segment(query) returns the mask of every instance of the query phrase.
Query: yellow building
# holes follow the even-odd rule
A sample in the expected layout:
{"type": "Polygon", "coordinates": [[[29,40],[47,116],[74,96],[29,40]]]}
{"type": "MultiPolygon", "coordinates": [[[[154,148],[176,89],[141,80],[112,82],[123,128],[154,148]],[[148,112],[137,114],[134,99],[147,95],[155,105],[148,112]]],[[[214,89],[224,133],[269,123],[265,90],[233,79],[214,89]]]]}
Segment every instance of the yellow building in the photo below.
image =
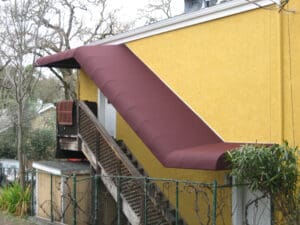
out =
{"type": "MultiPolygon", "coordinates": [[[[297,75],[300,71],[300,30],[299,1],[291,0],[286,5],[282,2],[267,0],[246,1],[237,0],[223,3],[186,14],[126,33],[114,36],[80,48],[40,59],[37,64],[41,66],[49,66],[81,68],[79,75],[78,95],[80,100],[94,101],[98,103],[98,119],[109,135],[124,142],[133,155],[150,177],[159,177],[184,180],[190,180],[211,183],[216,180],[219,185],[227,185],[227,172],[223,153],[236,147],[241,143],[282,143],[285,139],[293,146],[300,145],[300,129],[297,125],[300,118],[299,88],[300,82],[297,75]]],[[[237,212],[231,213],[237,205],[241,204],[238,199],[242,195],[239,190],[225,189],[218,194],[219,199],[224,195],[222,213],[219,207],[217,220],[218,224],[239,224],[244,218],[237,212]]],[[[197,203],[193,205],[198,192],[194,190],[179,197],[179,214],[187,224],[203,224],[210,221],[210,217],[201,217],[197,203]]],[[[269,214],[264,214],[265,219],[260,224],[270,224],[269,214]]],[[[89,160],[97,166],[93,155],[86,153],[89,160]]],[[[174,197],[168,199],[175,205],[174,197]]],[[[210,194],[206,200],[211,201],[210,194]]]]}

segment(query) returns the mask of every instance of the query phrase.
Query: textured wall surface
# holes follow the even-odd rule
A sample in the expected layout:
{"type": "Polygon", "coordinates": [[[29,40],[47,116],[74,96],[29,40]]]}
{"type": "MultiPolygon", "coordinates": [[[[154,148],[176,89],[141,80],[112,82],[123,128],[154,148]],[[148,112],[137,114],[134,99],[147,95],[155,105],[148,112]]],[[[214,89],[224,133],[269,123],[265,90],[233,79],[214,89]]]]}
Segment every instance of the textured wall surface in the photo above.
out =
{"type": "Polygon", "coordinates": [[[194,111],[224,140],[228,142],[280,142],[281,111],[280,98],[281,89],[280,80],[280,38],[278,22],[278,11],[260,9],[220,19],[171,32],[166,33],[128,43],[128,47],[141,59],[194,111]]]}

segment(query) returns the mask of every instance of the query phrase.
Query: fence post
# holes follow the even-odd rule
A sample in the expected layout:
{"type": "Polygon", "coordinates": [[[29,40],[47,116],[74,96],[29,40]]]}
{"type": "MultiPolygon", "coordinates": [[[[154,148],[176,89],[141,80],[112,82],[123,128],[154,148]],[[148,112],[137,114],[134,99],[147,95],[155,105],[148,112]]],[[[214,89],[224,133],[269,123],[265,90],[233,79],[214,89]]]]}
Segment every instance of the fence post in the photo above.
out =
{"type": "Polygon", "coordinates": [[[216,225],[217,206],[217,182],[218,181],[214,180],[213,185],[213,203],[212,218],[213,216],[212,221],[212,225],[216,225]]]}
{"type": "Polygon", "coordinates": [[[34,194],[34,190],[35,186],[34,177],[35,170],[33,168],[31,171],[31,216],[34,216],[34,198],[35,200],[34,194]]]}
{"type": "Polygon", "coordinates": [[[176,225],[180,224],[179,223],[179,220],[178,222],[179,218],[179,183],[180,182],[176,181],[176,213],[175,211],[176,215],[175,213],[176,225]]]}
{"type": "Polygon", "coordinates": [[[53,176],[54,175],[50,174],[50,216],[52,224],[54,222],[53,213],[53,176]]]}
{"type": "Polygon", "coordinates": [[[98,210],[99,203],[98,205],[99,195],[99,178],[100,178],[96,173],[94,176],[94,199],[95,197],[94,202],[94,224],[97,225],[98,223],[98,211],[99,209],[98,210]]]}
{"type": "Polygon", "coordinates": [[[117,179],[117,225],[121,225],[121,203],[122,205],[121,200],[121,178],[118,174],[117,179]]]}
{"type": "Polygon", "coordinates": [[[75,189],[77,189],[76,184],[76,174],[73,174],[72,179],[73,177],[73,225],[76,225],[77,223],[77,214],[76,216],[77,210],[76,210],[77,208],[77,198],[76,194],[77,190],[75,189]]]}
{"type": "Polygon", "coordinates": [[[148,220],[147,209],[148,208],[147,201],[148,185],[149,180],[147,179],[149,178],[145,177],[144,182],[144,225],[147,225],[148,224],[148,220]]]}

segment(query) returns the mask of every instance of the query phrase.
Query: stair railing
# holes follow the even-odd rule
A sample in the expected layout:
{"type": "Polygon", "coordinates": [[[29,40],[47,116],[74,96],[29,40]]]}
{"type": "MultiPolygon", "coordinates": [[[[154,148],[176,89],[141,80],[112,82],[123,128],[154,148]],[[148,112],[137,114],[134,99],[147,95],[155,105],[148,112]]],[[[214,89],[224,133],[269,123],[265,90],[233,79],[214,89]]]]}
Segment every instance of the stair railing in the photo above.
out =
{"type": "MultiPolygon", "coordinates": [[[[117,144],[114,139],[110,136],[103,126],[99,122],[96,117],[90,110],[88,106],[82,101],[78,101],[78,119],[79,127],[78,125],[79,132],[78,130],[78,135],[82,142],[89,147],[89,148],[93,153],[95,157],[95,160],[92,160],[95,168],[95,161],[99,162],[99,158],[101,158],[101,152],[104,147],[105,150],[109,149],[114,153],[115,159],[120,161],[119,163],[113,159],[110,159],[114,161],[119,165],[121,163],[126,167],[132,176],[137,176],[137,177],[141,176],[137,169],[135,168],[125,154],[117,144]]],[[[118,175],[117,170],[112,175],[118,175]]]]}
{"type": "MultiPolygon", "coordinates": [[[[161,210],[161,206],[150,193],[151,191],[147,190],[148,184],[143,181],[147,181],[147,177],[143,177],[137,168],[133,164],[121,148],[100,123],[94,114],[84,102],[78,100],[77,107],[78,137],[82,152],[84,153],[95,170],[101,169],[102,173],[103,182],[109,184],[109,179],[105,180],[105,174],[108,177],[113,176],[136,177],[135,181],[128,179],[122,179],[123,201],[128,203],[137,216],[133,221],[138,221],[133,224],[140,224],[140,221],[147,220],[147,210],[159,210],[161,214],[165,219],[169,217],[161,210]],[[145,192],[148,197],[145,198],[145,192]]],[[[171,224],[170,221],[162,219],[164,222],[160,224],[171,224]]],[[[118,180],[114,180],[114,184],[118,189],[118,180]]],[[[117,200],[120,196],[113,196],[117,200]]],[[[156,185],[154,189],[158,189],[156,185]]],[[[119,192],[115,189],[115,193],[119,192]]]]}

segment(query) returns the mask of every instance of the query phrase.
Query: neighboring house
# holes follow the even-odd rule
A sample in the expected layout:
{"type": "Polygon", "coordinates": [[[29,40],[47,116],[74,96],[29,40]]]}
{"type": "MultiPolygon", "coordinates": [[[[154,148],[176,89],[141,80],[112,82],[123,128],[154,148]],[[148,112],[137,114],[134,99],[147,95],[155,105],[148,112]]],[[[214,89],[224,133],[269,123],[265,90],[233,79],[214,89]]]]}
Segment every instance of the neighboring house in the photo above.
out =
{"type": "Polygon", "coordinates": [[[19,162],[17,160],[13,159],[0,159],[0,185],[4,185],[5,184],[14,182],[18,177],[19,162]]]}
{"type": "MultiPolygon", "coordinates": [[[[41,105],[40,109],[38,111],[36,116],[32,118],[31,119],[31,124],[33,129],[42,128],[48,127],[55,123],[55,105],[51,103],[46,103],[48,104],[41,105]]],[[[4,132],[5,131],[12,127],[13,127],[11,119],[7,114],[5,110],[3,110],[0,114],[0,133],[4,132]]]]}
{"type": "MultiPolygon", "coordinates": [[[[300,17],[297,13],[300,9],[300,1],[290,0],[285,9],[277,9],[280,2],[268,0],[257,0],[253,1],[235,0],[186,14],[126,33],[118,35],[75,49],[42,58],[37,61],[37,66],[80,69],[78,92],[79,100],[98,102],[98,119],[109,135],[105,135],[97,142],[100,147],[94,151],[90,144],[91,131],[79,128],[79,136],[82,150],[96,171],[99,166],[102,173],[108,172],[101,157],[110,152],[101,153],[101,142],[106,141],[112,143],[109,136],[124,142],[149,176],[209,182],[217,180],[218,184],[226,184],[228,172],[224,158],[225,152],[234,149],[242,143],[282,143],[285,139],[293,146],[300,145],[300,129],[297,125],[300,118],[300,104],[297,100],[300,96],[300,60],[300,17]],[[95,151],[100,151],[100,156],[95,156],[95,151]]],[[[226,215],[221,219],[224,224],[241,224],[244,219],[242,213],[235,213],[231,218],[231,208],[242,205],[240,198],[249,198],[248,193],[241,194],[241,190],[232,190],[232,200],[229,196],[224,204],[226,215]]],[[[194,212],[193,197],[182,196],[180,200],[179,212],[187,224],[199,224],[199,215],[194,212]]],[[[90,128],[96,122],[86,123],[84,111],[89,111],[79,102],[79,127],[82,119],[85,126],[90,128]]],[[[264,221],[260,223],[266,225],[271,223],[268,211],[264,221]]],[[[112,150],[117,151],[114,144],[109,144],[112,150]]],[[[101,129],[96,125],[94,131],[101,129]]],[[[127,160],[119,156],[122,162],[127,160]]],[[[174,204],[175,199],[169,199],[174,204]]],[[[135,220],[128,220],[134,224],[135,220]]]]}
{"type": "Polygon", "coordinates": [[[51,103],[46,103],[48,104],[43,104],[38,111],[36,116],[31,120],[31,123],[32,129],[45,128],[52,128],[55,123],[55,114],[56,110],[55,105],[51,103]]]}

